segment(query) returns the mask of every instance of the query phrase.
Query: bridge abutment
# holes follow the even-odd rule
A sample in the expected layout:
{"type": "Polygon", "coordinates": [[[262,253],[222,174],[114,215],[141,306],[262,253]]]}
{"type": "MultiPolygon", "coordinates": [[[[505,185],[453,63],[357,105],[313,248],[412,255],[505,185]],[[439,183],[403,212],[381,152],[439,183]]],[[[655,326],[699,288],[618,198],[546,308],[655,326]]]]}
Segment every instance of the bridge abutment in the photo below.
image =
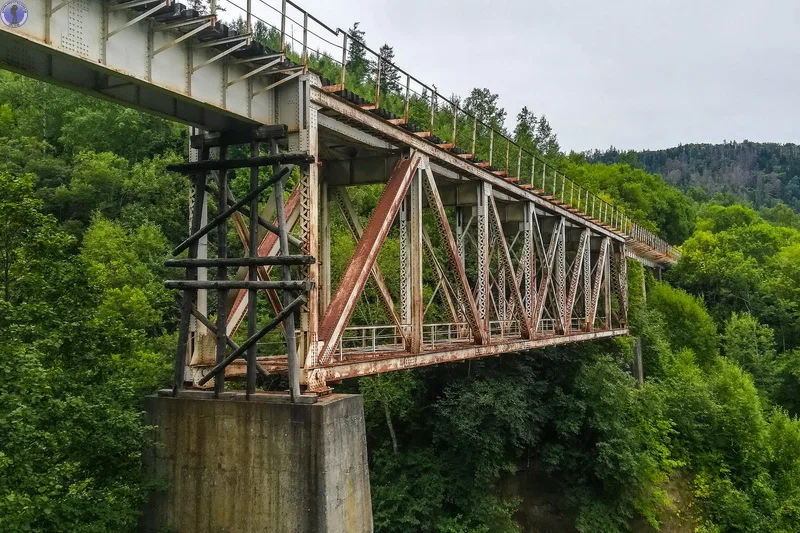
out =
{"type": "Polygon", "coordinates": [[[365,429],[362,398],[354,395],[332,395],[310,404],[292,403],[280,396],[261,394],[246,402],[243,395],[228,393],[215,400],[212,393],[188,391],[178,397],[152,396],[146,399],[147,424],[154,426],[154,444],[145,451],[145,471],[166,482],[166,489],[154,491],[145,506],[139,530],[149,533],[167,531],[177,533],[201,531],[271,533],[369,533],[373,531],[365,429]]]}

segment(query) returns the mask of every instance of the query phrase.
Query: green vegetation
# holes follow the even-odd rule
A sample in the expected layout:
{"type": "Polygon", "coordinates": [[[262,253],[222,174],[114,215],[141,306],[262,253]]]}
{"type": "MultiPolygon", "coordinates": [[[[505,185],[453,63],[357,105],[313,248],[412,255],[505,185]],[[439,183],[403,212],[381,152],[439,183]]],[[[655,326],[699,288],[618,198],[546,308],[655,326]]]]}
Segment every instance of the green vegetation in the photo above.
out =
{"type": "MultiPolygon", "coordinates": [[[[608,532],[678,527],[701,532],[787,532],[800,530],[800,292],[800,217],[784,204],[756,211],[730,197],[687,196],[639,167],[635,159],[605,165],[562,154],[548,120],[524,108],[509,135],[672,242],[683,243],[684,259],[659,284],[638,262],[629,262],[631,333],[641,338],[646,379],[641,385],[631,377],[632,339],[605,341],[366,378],[339,387],[365,395],[375,526],[379,533],[507,533],[539,529],[608,532]]],[[[142,477],[139,460],[146,433],[140,414],[143,397],[168,382],[175,316],[171,293],[163,289],[163,258],[185,234],[188,183],[163,169],[167,163],[185,158],[185,128],[0,71],[0,250],[3,266],[0,309],[0,527],[3,531],[78,532],[132,531],[146,490],[158,481],[142,477]]],[[[485,122],[504,128],[507,114],[491,91],[475,88],[462,104],[485,122]]],[[[332,251],[334,279],[341,274],[354,245],[337,212],[333,209],[332,251]]],[[[373,288],[369,288],[353,317],[356,322],[380,322],[386,318],[373,288]]],[[[366,221],[381,192],[379,185],[350,189],[356,212],[366,221]]],[[[390,287],[396,287],[397,238],[391,234],[380,257],[390,287]]],[[[351,74],[366,87],[374,67],[353,49],[351,74]]],[[[383,88],[390,106],[397,87],[389,75],[383,88]]],[[[425,117],[424,101],[412,103],[412,113],[425,117]]],[[[428,317],[446,317],[446,310],[433,306],[428,317]]],[[[319,69],[327,58],[315,57],[319,69]]]]}
{"type": "Polygon", "coordinates": [[[583,156],[572,154],[564,163],[565,173],[577,182],[595,192],[608,201],[619,206],[635,220],[644,221],[649,230],[657,232],[668,241],[674,244],[680,244],[690,237],[694,229],[695,221],[695,214],[692,202],[677,189],[665,184],[661,178],[626,164],[588,164],[583,156]]]}
{"type": "Polygon", "coordinates": [[[800,212],[800,146],[793,144],[745,142],[726,142],[722,144],[689,144],[663,150],[653,150],[620,152],[613,147],[604,152],[596,151],[588,155],[591,160],[608,164],[620,162],[638,166],[650,172],[662,175],[668,183],[676,185],[696,198],[706,200],[713,195],[739,198],[751,203],[758,208],[771,207],[780,202],[800,212]]]}

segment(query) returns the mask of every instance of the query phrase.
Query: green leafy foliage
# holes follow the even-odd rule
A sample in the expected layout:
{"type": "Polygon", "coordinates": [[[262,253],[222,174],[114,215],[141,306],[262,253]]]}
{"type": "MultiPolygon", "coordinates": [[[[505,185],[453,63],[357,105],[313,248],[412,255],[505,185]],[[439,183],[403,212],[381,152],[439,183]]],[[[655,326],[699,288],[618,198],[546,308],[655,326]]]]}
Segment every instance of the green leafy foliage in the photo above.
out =
{"type": "MultiPolygon", "coordinates": [[[[75,261],[75,240],[57,228],[55,219],[36,210],[42,203],[32,197],[32,178],[0,174],[0,190],[16,192],[16,206],[0,205],[0,218],[25,223],[25,232],[7,232],[5,242],[13,261],[9,267],[13,281],[7,296],[0,301],[0,327],[3,333],[0,358],[4,378],[0,383],[0,505],[4,529],[11,531],[124,531],[134,527],[149,481],[143,477],[139,455],[145,443],[140,408],[141,397],[161,384],[169,374],[168,360],[151,348],[149,339],[161,332],[163,319],[152,294],[148,296],[144,274],[124,279],[109,270],[118,264],[96,240],[110,223],[97,218],[75,261]]],[[[145,267],[136,256],[127,258],[131,269],[140,270],[145,267]]]]}
{"type": "Polygon", "coordinates": [[[734,194],[758,207],[774,205],[779,199],[796,211],[800,209],[800,148],[797,144],[759,143],[746,140],[742,142],[727,142],[720,144],[687,144],[663,150],[647,150],[639,152],[620,152],[613,147],[605,152],[595,151],[589,155],[593,161],[607,163],[632,161],[651,172],[663,175],[667,182],[690,192],[692,188],[703,192],[699,197],[707,201],[713,194],[734,194]]]}
{"type": "Polygon", "coordinates": [[[588,164],[583,156],[572,154],[564,163],[564,172],[579,184],[594,192],[598,192],[613,204],[619,206],[633,219],[639,222],[649,222],[649,229],[658,232],[671,243],[679,244],[691,236],[694,229],[695,215],[692,203],[677,188],[667,185],[660,177],[625,164],[606,165],[602,164],[588,164]]]}
{"type": "Polygon", "coordinates": [[[724,206],[712,205],[702,209],[697,232],[682,246],[683,258],[670,273],[669,280],[695,294],[701,295],[708,304],[716,321],[722,324],[732,312],[750,313],[760,321],[774,329],[782,349],[795,348],[800,342],[800,295],[797,288],[800,275],[797,264],[800,257],[800,231],[766,222],[751,209],[740,205],[724,206]]]}
{"type": "Polygon", "coordinates": [[[701,366],[708,366],[713,362],[718,352],[717,330],[716,326],[701,300],[681,290],[675,289],[666,284],[656,283],[649,288],[648,295],[648,304],[662,315],[669,327],[664,329],[668,341],[673,348],[678,350],[689,349],[694,353],[695,358],[701,366]]]}

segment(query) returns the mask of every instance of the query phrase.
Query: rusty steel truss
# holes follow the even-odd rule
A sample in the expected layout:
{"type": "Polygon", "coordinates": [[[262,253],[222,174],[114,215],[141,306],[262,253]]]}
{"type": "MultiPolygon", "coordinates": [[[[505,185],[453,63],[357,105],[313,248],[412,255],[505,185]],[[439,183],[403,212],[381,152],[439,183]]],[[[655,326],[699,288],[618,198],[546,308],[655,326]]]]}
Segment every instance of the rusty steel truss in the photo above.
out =
{"type": "Polygon", "coordinates": [[[168,265],[184,268],[184,278],[167,283],[182,292],[174,388],[214,386],[221,393],[226,379],[244,378],[248,395],[256,392],[258,380],[288,379],[288,388],[296,400],[302,392],[325,393],[333,383],[347,378],[627,334],[627,257],[659,269],[674,263],[680,254],[652,232],[462,106],[394,65],[343,30],[330,28],[289,0],[215,1],[207,14],[170,0],[139,1],[27,0],[32,19],[22,28],[0,27],[0,66],[196,127],[190,162],[173,168],[190,176],[193,187],[189,234],[168,265]],[[354,80],[348,69],[348,51],[360,46],[373,66],[366,80],[354,80]],[[249,169],[247,191],[238,201],[231,192],[229,170],[249,169]],[[350,258],[332,257],[333,238],[353,242],[350,258]],[[365,186],[381,192],[376,203],[354,193],[365,186]],[[278,37],[268,46],[254,39],[258,30],[278,37]],[[240,15],[245,26],[238,32],[225,22],[240,15]],[[264,345],[280,331],[280,343],[264,345]],[[228,229],[238,240],[228,244],[228,229]]]}

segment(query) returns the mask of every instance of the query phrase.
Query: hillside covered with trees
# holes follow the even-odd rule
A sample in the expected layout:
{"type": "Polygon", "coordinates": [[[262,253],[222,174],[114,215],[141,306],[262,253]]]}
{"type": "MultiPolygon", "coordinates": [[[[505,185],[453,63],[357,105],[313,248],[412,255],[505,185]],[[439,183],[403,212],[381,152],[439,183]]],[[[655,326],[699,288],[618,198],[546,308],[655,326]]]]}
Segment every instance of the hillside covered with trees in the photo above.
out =
{"type": "MultiPolygon", "coordinates": [[[[642,340],[646,381],[640,385],[632,376],[633,338],[596,342],[365,378],[344,384],[336,390],[362,393],[365,401],[375,529],[380,533],[508,533],[541,531],[614,532],[618,531],[789,532],[800,530],[800,237],[797,215],[787,206],[759,212],[732,197],[688,195],[631,161],[606,164],[560,153],[555,133],[545,118],[524,107],[507,133],[683,249],[683,260],[659,282],[637,262],[630,261],[631,333],[642,340]]],[[[0,71],[0,251],[3,261],[0,313],[0,530],[15,532],[133,532],[145,492],[160,483],[141,474],[141,452],[148,435],[141,418],[142,398],[168,383],[177,312],[172,295],[163,288],[167,251],[185,237],[189,182],[164,167],[187,156],[186,128],[0,71]]],[[[501,127],[508,116],[490,89],[477,88],[464,98],[465,106],[501,127]]],[[[337,280],[353,247],[341,222],[333,219],[333,276],[337,280]]],[[[364,223],[380,196],[380,185],[352,196],[364,223]]],[[[370,293],[354,315],[356,320],[370,320],[370,293]]],[[[356,74],[369,81],[371,71],[367,62],[356,74]]],[[[248,178],[241,172],[233,181],[234,190],[248,178]]]]}
{"type": "Polygon", "coordinates": [[[613,147],[605,151],[595,151],[588,154],[589,160],[609,164],[620,162],[644,169],[648,172],[661,175],[669,183],[678,187],[698,200],[705,200],[716,194],[728,194],[752,204],[757,208],[774,206],[780,202],[787,205],[796,211],[800,210],[800,146],[793,144],[745,142],[726,142],[722,144],[688,144],[662,150],[629,151],[621,152],[613,147]]]}

